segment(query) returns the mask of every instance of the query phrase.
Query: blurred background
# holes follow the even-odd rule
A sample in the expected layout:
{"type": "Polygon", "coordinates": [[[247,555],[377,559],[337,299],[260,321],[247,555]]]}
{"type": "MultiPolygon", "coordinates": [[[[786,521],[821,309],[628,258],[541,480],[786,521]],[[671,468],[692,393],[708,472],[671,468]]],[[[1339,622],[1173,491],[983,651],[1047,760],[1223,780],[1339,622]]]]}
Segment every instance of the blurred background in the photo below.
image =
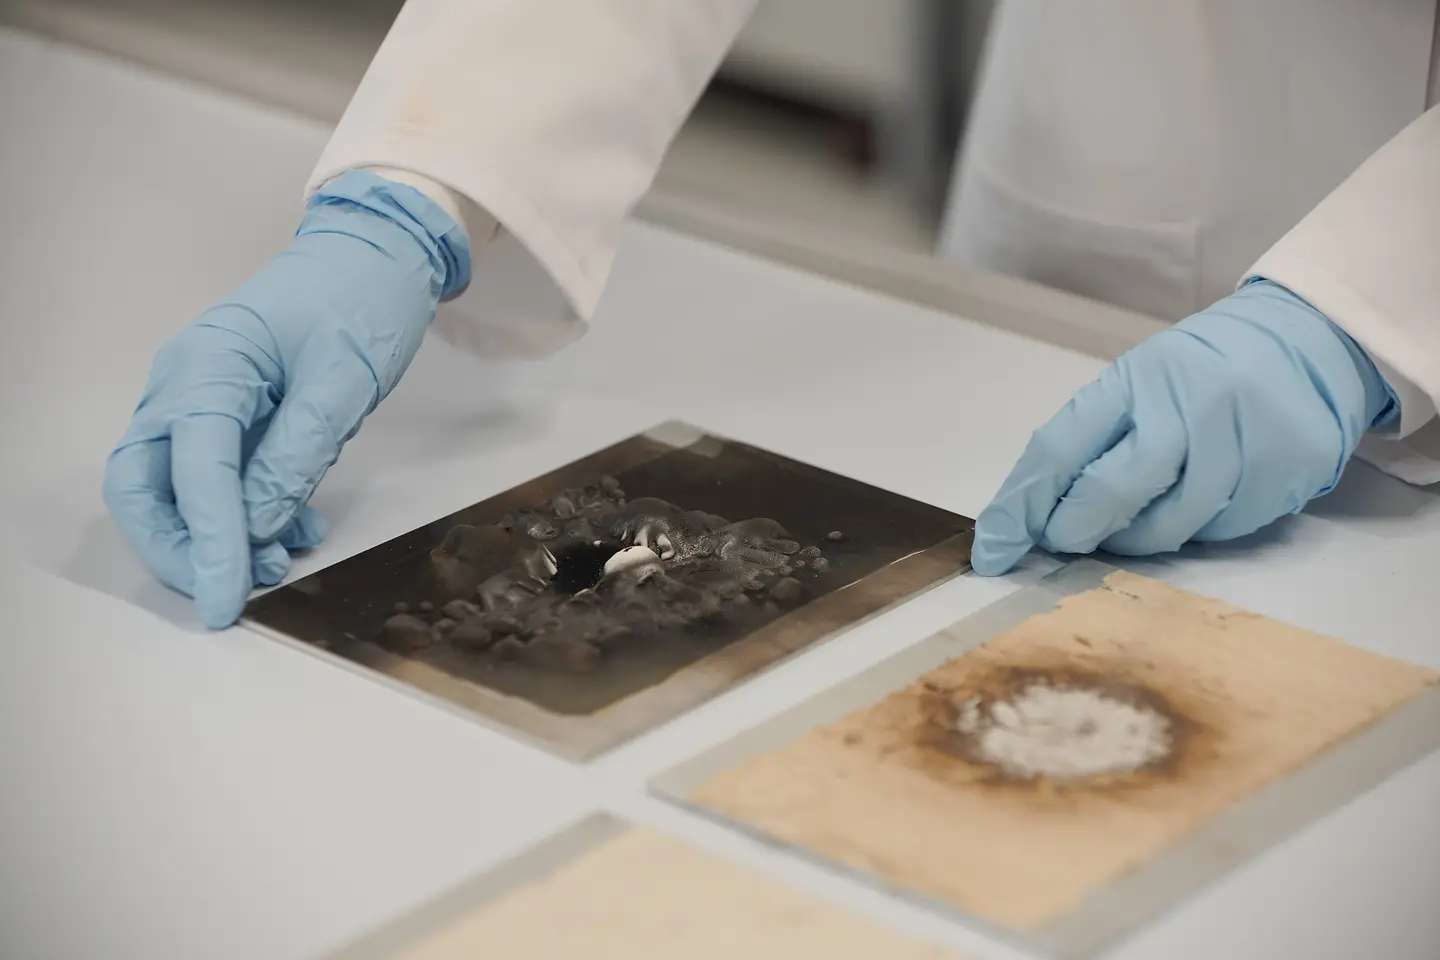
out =
{"type": "MultiPolygon", "coordinates": [[[[712,219],[746,223],[746,233],[801,248],[852,238],[858,246],[928,254],[933,248],[992,4],[991,0],[761,0],[756,14],[671,151],[647,202],[683,211],[687,223],[712,219]]],[[[0,19],[330,122],[336,122],[403,0],[0,0],[0,19]]]]}

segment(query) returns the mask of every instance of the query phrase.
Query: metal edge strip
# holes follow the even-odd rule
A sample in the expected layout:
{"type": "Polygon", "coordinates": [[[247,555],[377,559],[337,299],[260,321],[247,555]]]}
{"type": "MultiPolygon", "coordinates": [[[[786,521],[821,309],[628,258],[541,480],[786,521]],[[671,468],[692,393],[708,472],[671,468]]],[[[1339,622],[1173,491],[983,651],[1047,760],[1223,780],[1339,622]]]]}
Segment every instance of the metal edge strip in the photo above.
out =
{"type": "Polygon", "coordinates": [[[1440,747],[1440,685],[1432,686],[1310,760],[1298,770],[1255,791],[1238,805],[1208,820],[1193,833],[1133,871],[1091,894],[1075,911],[1033,932],[1006,928],[927,895],[898,886],[873,873],[850,867],[769,835],[761,828],[733,819],[692,799],[693,792],[715,775],[761,753],[792,742],[816,727],[835,722],[1036,614],[1051,610],[1064,597],[1100,586],[1117,567],[1083,558],[984,608],[865,672],[651,779],[650,793],[770,846],[845,875],[998,940],[1071,960],[1086,960],[1126,939],[1208,884],[1371,789],[1440,747]]]}

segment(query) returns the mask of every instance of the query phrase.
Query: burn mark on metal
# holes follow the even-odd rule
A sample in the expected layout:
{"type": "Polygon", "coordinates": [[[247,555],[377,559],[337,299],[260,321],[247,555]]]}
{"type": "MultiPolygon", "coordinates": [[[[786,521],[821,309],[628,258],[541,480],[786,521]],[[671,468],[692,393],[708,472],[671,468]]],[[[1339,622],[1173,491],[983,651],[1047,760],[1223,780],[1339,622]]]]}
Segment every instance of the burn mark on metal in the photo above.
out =
{"type": "Polygon", "coordinates": [[[981,664],[956,683],[943,685],[925,679],[912,688],[917,712],[907,751],[915,765],[929,776],[949,784],[977,787],[1046,803],[1064,803],[1091,794],[1137,797],[1156,784],[1189,780],[1215,762],[1225,726],[1218,717],[1208,717],[1184,691],[1154,681],[1144,663],[1120,662],[1079,666],[1057,655],[1052,662],[981,664]],[[961,714],[972,703],[984,709],[1010,702],[1036,686],[1057,690],[1079,690],[1163,717],[1169,746],[1161,756],[1134,769],[1070,778],[1017,774],[986,754],[975,736],[961,730],[961,714]]]}
{"type": "MultiPolygon", "coordinates": [[[[974,523],[968,519],[750,446],[699,434],[686,447],[640,435],[416,530],[252,601],[246,616],[259,624],[362,664],[381,666],[398,657],[562,716],[586,716],[662,682],[684,668],[752,636],[822,598],[829,602],[819,624],[851,606],[871,607],[876,601],[868,591],[856,592],[854,604],[831,596],[901,561],[970,533],[974,523]],[[638,544],[650,550],[660,562],[604,572],[611,557],[638,544]]],[[[760,649],[745,660],[763,660],[760,649]]]]}
{"type": "Polygon", "coordinates": [[[692,629],[722,620],[731,609],[749,607],[752,595],[789,606],[802,600],[806,589],[786,561],[802,548],[777,521],[761,517],[734,522],[650,496],[628,502],[619,481],[606,475],[596,485],[565,490],[545,505],[511,512],[493,526],[456,525],[428,555],[434,581],[454,598],[425,622],[402,600],[379,632],[377,643],[403,655],[438,644],[485,656],[484,662],[517,660],[539,670],[589,674],[599,669],[607,653],[668,629],[692,629]],[[761,576],[771,572],[785,575],[778,581],[761,576]]]}

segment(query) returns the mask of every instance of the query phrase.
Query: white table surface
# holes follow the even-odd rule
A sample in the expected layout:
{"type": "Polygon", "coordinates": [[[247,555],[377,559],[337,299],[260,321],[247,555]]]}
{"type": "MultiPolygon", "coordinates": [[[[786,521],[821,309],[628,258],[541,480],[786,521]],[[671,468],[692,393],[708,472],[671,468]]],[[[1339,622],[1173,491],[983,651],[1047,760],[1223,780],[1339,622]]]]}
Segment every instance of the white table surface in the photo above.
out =
{"type": "MultiPolygon", "coordinates": [[[[157,344],[286,241],[297,216],[297,191],[328,134],[323,127],[11,32],[0,34],[0,610],[0,956],[23,958],[291,958],[322,954],[601,805],[675,833],[885,921],[995,959],[1025,955],[648,799],[646,779],[1015,589],[1014,582],[964,577],[785,665],[587,767],[572,766],[245,630],[206,634],[183,601],[151,583],[106,517],[98,492],[104,457],[123,429],[157,344]]],[[[330,544],[297,566],[299,576],[673,416],[974,516],[1033,430],[1100,362],[969,321],[810,277],[638,224],[627,231],[611,287],[589,338],[547,364],[487,367],[433,342],[346,452],[315,498],[335,527],[330,544]]],[[[1433,755],[1209,888],[1114,951],[1112,958],[1432,958],[1440,952],[1440,755],[1433,755]]],[[[1301,516],[1247,541],[1127,566],[1381,652],[1440,667],[1439,499],[1356,465],[1338,491],[1301,516]]]]}

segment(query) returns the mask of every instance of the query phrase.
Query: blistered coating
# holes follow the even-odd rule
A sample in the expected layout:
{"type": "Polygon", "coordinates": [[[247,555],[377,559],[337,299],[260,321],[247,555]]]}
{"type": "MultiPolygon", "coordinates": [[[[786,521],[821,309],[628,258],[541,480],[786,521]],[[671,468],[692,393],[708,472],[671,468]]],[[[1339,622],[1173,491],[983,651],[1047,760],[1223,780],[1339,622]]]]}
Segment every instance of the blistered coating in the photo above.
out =
{"type": "MultiPolygon", "coordinates": [[[[751,592],[785,608],[805,602],[807,591],[790,562],[803,548],[777,520],[760,517],[736,521],[650,496],[628,500],[620,484],[608,476],[595,485],[563,491],[543,505],[516,510],[493,526],[456,525],[429,555],[433,579],[449,599],[438,604],[448,626],[443,630],[414,616],[386,632],[393,649],[416,650],[431,642],[498,659],[511,659],[544,670],[580,673],[593,671],[616,645],[669,629],[698,627],[721,620],[730,608],[752,609],[751,592]],[[418,628],[430,631],[422,641],[418,628]]],[[[804,549],[816,576],[825,569],[819,546],[804,549]]]]}

